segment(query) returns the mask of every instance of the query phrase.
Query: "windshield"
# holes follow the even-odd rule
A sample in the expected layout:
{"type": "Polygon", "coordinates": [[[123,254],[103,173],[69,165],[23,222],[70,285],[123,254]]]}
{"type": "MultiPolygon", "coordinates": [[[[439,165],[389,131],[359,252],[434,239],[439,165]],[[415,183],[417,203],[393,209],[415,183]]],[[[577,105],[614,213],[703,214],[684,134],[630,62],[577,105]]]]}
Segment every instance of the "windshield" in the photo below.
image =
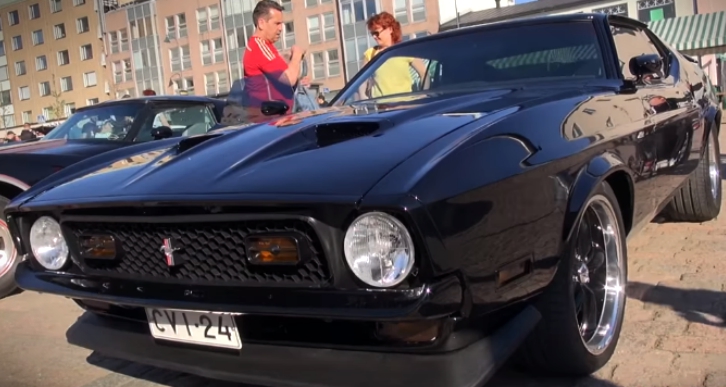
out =
{"type": "Polygon", "coordinates": [[[389,48],[379,53],[367,68],[337,96],[333,104],[337,105],[390,96],[404,96],[420,91],[434,91],[493,85],[504,82],[530,81],[561,79],[567,81],[580,78],[605,78],[605,72],[595,29],[591,22],[565,22],[482,30],[448,37],[444,36],[389,48]]]}
{"type": "Polygon", "coordinates": [[[124,140],[137,114],[144,107],[143,103],[134,104],[129,103],[127,104],[118,104],[107,106],[99,105],[93,108],[74,113],[63,123],[48,133],[42,140],[61,139],[104,139],[114,141],[124,140]]]}

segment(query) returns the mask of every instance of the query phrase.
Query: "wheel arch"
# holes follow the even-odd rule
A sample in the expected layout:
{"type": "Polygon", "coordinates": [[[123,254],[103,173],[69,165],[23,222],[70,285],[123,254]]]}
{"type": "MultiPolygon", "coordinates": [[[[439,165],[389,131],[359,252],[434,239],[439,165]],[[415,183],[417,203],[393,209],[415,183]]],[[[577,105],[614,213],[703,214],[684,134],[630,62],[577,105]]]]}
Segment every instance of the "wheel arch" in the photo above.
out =
{"type": "Polygon", "coordinates": [[[596,187],[603,182],[607,182],[614,192],[623,218],[626,236],[631,232],[634,222],[634,190],[633,179],[630,170],[620,157],[612,153],[604,153],[592,159],[580,169],[571,188],[569,196],[563,231],[563,241],[569,240],[585,205],[596,187]]]}
{"type": "Polygon", "coordinates": [[[29,185],[15,178],[5,175],[0,174],[0,195],[5,197],[11,200],[21,193],[25,191],[31,187],[29,185]]]}

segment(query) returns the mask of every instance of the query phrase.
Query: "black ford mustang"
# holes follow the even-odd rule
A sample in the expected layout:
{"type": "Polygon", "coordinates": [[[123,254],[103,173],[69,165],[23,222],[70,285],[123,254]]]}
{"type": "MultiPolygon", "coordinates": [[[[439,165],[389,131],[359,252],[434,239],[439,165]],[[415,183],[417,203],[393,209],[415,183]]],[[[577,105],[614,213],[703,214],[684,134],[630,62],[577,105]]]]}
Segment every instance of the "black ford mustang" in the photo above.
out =
{"type": "MultiPolygon", "coordinates": [[[[67,331],[68,342],[113,356],[211,377],[265,385],[308,386],[475,386],[483,384],[510,354],[533,372],[572,375],[590,374],[606,364],[615,350],[624,316],[628,237],[660,213],[678,221],[707,221],[721,212],[718,131],[721,115],[701,70],[651,33],[643,23],[616,16],[580,14],[515,21],[462,29],[405,42],[384,51],[354,77],[328,108],[295,114],[237,131],[191,137],[175,143],[161,142],[67,168],[17,197],[5,211],[12,233],[26,259],[16,268],[19,287],[73,298],[87,312],[67,331]],[[392,90],[381,85],[375,71],[386,64],[391,70],[421,63],[426,70],[392,90]]],[[[263,110],[269,113],[281,110],[271,101],[263,110]]]]}
{"type": "MultiPolygon", "coordinates": [[[[39,139],[0,147],[0,210],[4,208],[13,198],[44,178],[77,162],[105,152],[152,140],[171,137],[188,136],[205,132],[217,126],[221,118],[227,101],[220,99],[191,96],[156,96],[150,97],[115,100],[77,109],[66,121],[39,139]]],[[[13,271],[18,262],[16,252],[4,220],[0,219],[0,299],[16,290],[13,271]]]]}

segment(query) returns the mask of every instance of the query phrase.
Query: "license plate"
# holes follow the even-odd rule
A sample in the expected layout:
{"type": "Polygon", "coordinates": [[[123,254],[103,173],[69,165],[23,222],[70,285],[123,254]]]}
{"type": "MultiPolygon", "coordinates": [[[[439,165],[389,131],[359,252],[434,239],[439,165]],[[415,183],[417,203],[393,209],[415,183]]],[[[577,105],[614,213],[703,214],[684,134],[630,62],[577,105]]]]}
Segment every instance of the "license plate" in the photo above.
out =
{"type": "Polygon", "coordinates": [[[229,313],[192,311],[154,308],[145,308],[152,336],[158,339],[215,347],[240,349],[242,345],[238,330],[234,319],[234,315],[229,313]]]}

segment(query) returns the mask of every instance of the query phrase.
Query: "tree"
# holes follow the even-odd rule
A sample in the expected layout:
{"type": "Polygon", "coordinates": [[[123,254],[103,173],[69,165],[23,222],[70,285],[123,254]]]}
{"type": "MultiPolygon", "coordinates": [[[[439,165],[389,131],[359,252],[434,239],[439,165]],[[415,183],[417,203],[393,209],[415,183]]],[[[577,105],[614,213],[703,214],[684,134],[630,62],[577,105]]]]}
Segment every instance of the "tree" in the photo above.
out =
{"type": "Polygon", "coordinates": [[[56,88],[56,78],[54,73],[52,76],[53,82],[52,80],[51,95],[55,101],[51,106],[51,113],[54,117],[46,117],[47,120],[65,118],[65,100],[61,98],[63,94],[60,92],[60,88],[56,88]]]}

